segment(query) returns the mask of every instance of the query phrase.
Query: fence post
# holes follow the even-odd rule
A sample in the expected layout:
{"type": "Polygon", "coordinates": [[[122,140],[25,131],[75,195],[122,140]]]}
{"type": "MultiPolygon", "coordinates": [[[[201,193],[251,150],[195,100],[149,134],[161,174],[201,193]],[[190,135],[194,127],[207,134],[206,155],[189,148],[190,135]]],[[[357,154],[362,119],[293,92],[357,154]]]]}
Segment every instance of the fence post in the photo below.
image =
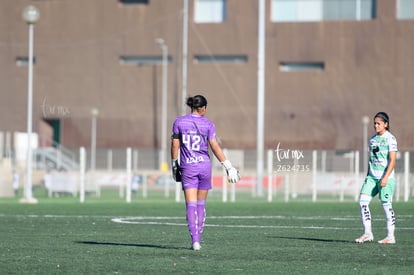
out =
{"type": "Polygon", "coordinates": [[[223,202],[227,202],[227,180],[225,175],[223,175],[222,180],[222,200],[223,202]]]}
{"type": "Polygon", "coordinates": [[[175,182],[175,200],[176,202],[180,202],[181,186],[181,184],[179,182],[175,182]]]}
{"type": "Polygon", "coordinates": [[[110,148],[107,152],[107,167],[108,171],[112,171],[113,163],[112,165],[113,160],[113,156],[112,151],[110,148]]]}
{"type": "Polygon", "coordinates": [[[355,151],[355,184],[356,188],[355,197],[355,201],[358,201],[360,188],[359,187],[359,162],[360,158],[359,151],[355,151]]]}
{"type": "Polygon", "coordinates": [[[409,199],[410,193],[409,187],[410,187],[409,181],[410,169],[410,157],[409,152],[405,152],[404,155],[404,200],[406,203],[409,199]]]}
{"type": "MultiPolygon", "coordinates": [[[[222,169],[223,173],[222,184],[222,200],[223,202],[227,202],[227,184],[227,178],[224,166],[222,169]]],[[[227,149],[223,149],[223,151],[224,155],[228,156],[228,152],[227,149]]]]}
{"type": "Polygon", "coordinates": [[[175,200],[176,202],[180,202],[181,198],[182,187],[182,183],[180,182],[175,182],[174,180],[175,188],[175,200]]]}
{"type": "Polygon", "coordinates": [[[317,169],[317,151],[315,150],[313,150],[312,155],[312,192],[312,201],[315,202],[316,202],[317,198],[317,185],[316,181],[317,169]]]}
{"type": "Polygon", "coordinates": [[[235,202],[236,200],[236,184],[238,183],[233,183],[235,184],[231,184],[230,196],[230,200],[231,202],[235,202]]]}
{"type": "Polygon", "coordinates": [[[86,156],[85,149],[86,148],[82,147],[80,149],[80,203],[84,203],[85,199],[85,172],[86,156]]]}
{"type": "Polygon", "coordinates": [[[268,150],[267,155],[268,181],[268,202],[270,202],[272,201],[273,183],[273,150],[268,150]]]}
{"type": "Polygon", "coordinates": [[[131,202],[131,190],[132,172],[132,150],[129,146],[127,149],[126,164],[126,202],[129,203],[131,202]]]}
{"type": "Polygon", "coordinates": [[[167,199],[170,195],[170,186],[173,179],[172,178],[168,173],[169,169],[167,162],[165,162],[161,165],[165,165],[163,167],[163,169],[166,169],[161,177],[163,178],[164,188],[164,195],[167,199]]]}

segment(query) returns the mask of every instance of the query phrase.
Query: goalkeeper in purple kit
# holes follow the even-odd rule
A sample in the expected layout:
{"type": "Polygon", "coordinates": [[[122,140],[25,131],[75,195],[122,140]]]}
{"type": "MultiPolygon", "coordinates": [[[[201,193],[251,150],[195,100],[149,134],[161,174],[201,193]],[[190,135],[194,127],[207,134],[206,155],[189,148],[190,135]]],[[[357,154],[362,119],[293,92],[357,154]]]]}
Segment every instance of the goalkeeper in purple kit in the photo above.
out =
{"type": "Polygon", "coordinates": [[[201,250],[200,244],[206,215],[206,199],[209,191],[212,187],[212,168],[210,158],[208,152],[209,146],[215,156],[221,163],[226,170],[229,183],[236,183],[240,178],[238,170],[233,167],[231,163],[224,154],[216,139],[216,132],[214,123],[205,117],[207,106],[207,101],[205,97],[200,95],[188,98],[186,103],[191,109],[191,113],[176,118],[173,124],[171,146],[172,172],[173,176],[176,181],[181,181],[186,203],[186,216],[188,227],[191,237],[193,250],[201,250]]]}

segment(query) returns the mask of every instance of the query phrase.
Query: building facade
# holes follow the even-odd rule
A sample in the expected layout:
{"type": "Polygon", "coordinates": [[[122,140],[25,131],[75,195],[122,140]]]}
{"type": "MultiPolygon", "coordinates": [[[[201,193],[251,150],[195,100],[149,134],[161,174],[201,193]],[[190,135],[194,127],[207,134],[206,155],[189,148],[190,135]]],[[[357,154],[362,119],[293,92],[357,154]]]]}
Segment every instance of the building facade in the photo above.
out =
{"type": "Polygon", "coordinates": [[[255,149],[256,145],[258,112],[264,112],[264,141],[266,150],[274,148],[280,143],[286,148],[305,149],[361,149],[363,145],[363,128],[367,127],[372,132],[371,120],[366,127],[362,122],[364,115],[371,119],[377,111],[387,111],[391,118],[391,130],[398,137],[400,150],[414,150],[412,121],[414,96],[414,8],[410,1],[393,0],[299,1],[266,0],[265,27],[265,70],[264,109],[258,111],[258,42],[259,0],[224,0],[216,1],[188,0],[188,14],[184,7],[185,0],[127,0],[16,0],[0,2],[0,131],[26,131],[28,28],[21,15],[23,8],[29,4],[35,5],[41,14],[34,31],[34,84],[33,119],[34,129],[47,145],[51,139],[71,149],[90,145],[92,110],[97,110],[97,146],[101,148],[159,148],[161,144],[162,104],[162,51],[156,40],[161,37],[168,49],[167,112],[168,134],[175,117],[188,111],[183,104],[186,96],[202,94],[208,98],[207,116],[215,122],[218,136],[223,147],[231,149],[255,149]],[[188,37],[183,24],[184,14],[188,15],[188,37]],[[188,47],[188,51],[183,51],[184,42],[188,47]]]}

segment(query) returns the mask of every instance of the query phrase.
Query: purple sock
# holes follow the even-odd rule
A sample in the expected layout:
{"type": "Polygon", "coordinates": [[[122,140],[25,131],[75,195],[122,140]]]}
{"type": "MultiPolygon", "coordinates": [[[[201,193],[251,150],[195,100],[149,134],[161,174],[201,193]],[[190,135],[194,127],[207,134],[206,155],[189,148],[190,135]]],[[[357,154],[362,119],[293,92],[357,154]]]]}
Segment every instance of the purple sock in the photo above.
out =
{"type": "Polygon", "coordinates": [[[203,231],[206,214],[206,209],[205,204],[206,206],[206,201],[204,200],[198,200],[197,203],[198,222],[198,230],[200,241],[203,231]]]}
{"type": "Polygon", "coordinates": [[[191,202],[186,202],[186,216],[189,232],[191,236],[192,240],[192,243],[196,242],[200,242],[200,239],[198,231],[198,226],[197,207],[197,202],[195,202],[189,201],[191,202]]]}

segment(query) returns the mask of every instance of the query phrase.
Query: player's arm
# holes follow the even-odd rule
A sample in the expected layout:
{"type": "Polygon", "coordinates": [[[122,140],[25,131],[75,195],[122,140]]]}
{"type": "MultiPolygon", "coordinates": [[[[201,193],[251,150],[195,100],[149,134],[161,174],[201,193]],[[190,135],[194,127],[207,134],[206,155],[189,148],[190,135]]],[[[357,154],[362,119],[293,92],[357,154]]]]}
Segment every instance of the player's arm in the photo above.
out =
{"type": "Polygon", "coordinates": [[[210,139],[209,142],[210,147],[212,151],[215,156],[220,162],[223,165],[226,170],[228,178],[229,183],[235,183],[239,181],[240,179],[239,171],[235,168],[232,165],[223,152],[221,148],[216,139],[210,139]]]}
{"type": "Polygon", "coordinates": [[[178,135],[173,134],[171,138],[171,159],[173,160],[177,160],[178,158],[178,154],[180,145],[180,141],[178,135]]]}
{"type": "Polygon", "coordinates": [[[212,151],[215,156],[221,163],[223,162],[227,159],[222,150],[216,139],[210,139],[209,142],[210,147],[212,151]]]}
{"type": "Polygon", "coordinates": [[[173,134],[171,138],[171,161],[172,175],[175,181],[180,182],[181,180],[181,169],[180,165],[178,161],[178,158],[180,143],[179,135],[177,134],[173,134]]]}
{"type": "Polygon", "coordinates": [[[389,161],[388,166],[386,172],[381,180],[381,183],[380,183],[382,187],[386,186],[389,175],[391,174],[395,166],[396,162],[396,157],[397,153],[396,151],[392,151],[390,152],[389,153],[389,161]]]}

